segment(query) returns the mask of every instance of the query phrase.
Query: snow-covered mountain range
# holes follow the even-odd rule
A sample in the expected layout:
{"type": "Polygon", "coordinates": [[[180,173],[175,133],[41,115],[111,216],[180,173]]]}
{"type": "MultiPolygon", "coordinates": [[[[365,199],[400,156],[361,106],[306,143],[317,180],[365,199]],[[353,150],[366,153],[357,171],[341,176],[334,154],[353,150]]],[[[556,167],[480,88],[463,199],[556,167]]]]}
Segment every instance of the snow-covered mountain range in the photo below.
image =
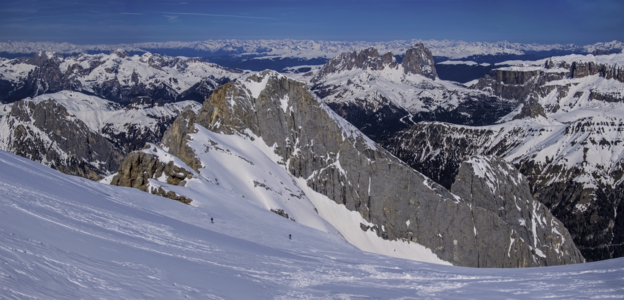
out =
{"type": "Polygon", "coordinates": [[[69,54],[99,52],[107,52],[118,49],[122,49],[128,52],[135,52],[182,51],[187,50],[204,57],[223,55],[252,55],[259,59],[292,57],[310,59],[320,57],[330,59],[343,52],[357,51],[366,48],[373,47],[382,52],[392,52],[396,54],[403,54],[415,44],[422,43],[432,51],[433,55],[452,59],[456,59],[479,55],[503,55],[510,54],[519,55],[536,52],[590,53],[597,50],[604,50],[614,52],[620,52],[624,47],[623,42],[616,41],[580,46],[572,44],[554,44],[550,45],[511,43],[506,41],[494,42],[471,42],[451,40],[399,40],[384,42],[346,41],[329,41],[295,40],[288,39],[284,40],[212,40],[189,42],[163,42],[109,45],[78,45],[67,43],[35,42],[6,42],[0,43],[0,52],[25,54],[38,52],[43,50],[53,52],[69,54]]]}
{"type": "Polygon", "coordinates": [[[422,44],[417,44],[408,49],[401,63],[397,63],[393,53],[389,52],[381,56],[377,49],[370,48],[357,52],[346,52],[335,57],[318,70],[312,71],[308,74],[299,75],[298,78],[309,81],[313,91],[328,105],[347,120],[374,139],[397,132],[423,120],[436,120],[462,124],[479,125],[491,124],[514,109],[518,103],[513,99],[503,99],[490,93],[466,87],[455,82],[440,80],[437,75],[432,53],[422,44]]]}
{"type": "Polygon", "coordinates": [[[244,76],[246,72],[226,68],[194,58],[164,56],[148,53],[130,56],[121,50],[115,50],[108,54],[83,54],[65,57],[57,53],[41,51],[32,56],[13,59],[0,58],[0,101],[11,102],[43,94],[69,90],[90,94],[126,105],[137,97],[146,97],[167,102],[186,100],[203,101],[217,86],[244,76]]]}

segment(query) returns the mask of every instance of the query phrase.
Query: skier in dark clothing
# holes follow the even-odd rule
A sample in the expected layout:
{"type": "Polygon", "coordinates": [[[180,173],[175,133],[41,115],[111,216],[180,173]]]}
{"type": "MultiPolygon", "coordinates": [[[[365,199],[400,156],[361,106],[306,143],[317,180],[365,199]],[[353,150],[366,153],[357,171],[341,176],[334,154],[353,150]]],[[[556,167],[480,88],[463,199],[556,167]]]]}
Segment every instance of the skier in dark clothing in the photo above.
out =
{"type": "Polygon", "coordinates": [[[214,223],[213,220],[212,216],[211,219],[211,223],[214,223]]]}
{"type": "Polygon", "coordinates": [[[291,239],[291,234],[289,234],[289,239],[291,239]]]}

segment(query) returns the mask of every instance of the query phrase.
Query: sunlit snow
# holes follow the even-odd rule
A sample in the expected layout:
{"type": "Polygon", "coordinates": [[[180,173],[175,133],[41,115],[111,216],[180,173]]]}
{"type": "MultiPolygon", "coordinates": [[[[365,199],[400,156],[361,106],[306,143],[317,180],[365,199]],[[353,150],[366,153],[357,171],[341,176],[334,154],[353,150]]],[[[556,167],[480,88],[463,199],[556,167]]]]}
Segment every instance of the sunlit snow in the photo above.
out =
{"type": "Polygon", "coordinates": [[[205,199],[191,206],[129,188],[115,187],[65,175],[34,162],[0,151],[0,275],[1,281],[0,298],[60,298],[263,299],[295,299],[324,298],[328,299],[459,298],[571,298],[620,297],[623,293],[624,259],[566,266],[522,269],[478,269],[436,265],[392,258],[360,251],[340,238],[285,219],[246,201],[238,195],[216,185],[206,191],[205,199]]]}

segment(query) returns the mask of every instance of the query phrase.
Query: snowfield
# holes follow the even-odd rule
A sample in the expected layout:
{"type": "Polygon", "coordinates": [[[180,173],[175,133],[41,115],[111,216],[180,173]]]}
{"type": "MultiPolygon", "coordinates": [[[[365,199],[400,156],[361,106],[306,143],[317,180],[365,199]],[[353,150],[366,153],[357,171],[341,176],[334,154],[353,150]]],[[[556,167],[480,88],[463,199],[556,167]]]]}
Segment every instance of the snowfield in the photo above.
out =
{"type": "Polygon", "coordinates": [[[0,150],[0,298],[13,299],[109,299],[113,298],[208,299],[329,299],[494,298],[624,298],[624,259],[566,266],[522,269],[478,269],[429,264],[362,252],[338,236],[307,227],[272,213],[222,186],[215,184],[203,191],[205,197],[188,205],[128,188],[116,187],[62,174],[37,163],[0,150]]]}

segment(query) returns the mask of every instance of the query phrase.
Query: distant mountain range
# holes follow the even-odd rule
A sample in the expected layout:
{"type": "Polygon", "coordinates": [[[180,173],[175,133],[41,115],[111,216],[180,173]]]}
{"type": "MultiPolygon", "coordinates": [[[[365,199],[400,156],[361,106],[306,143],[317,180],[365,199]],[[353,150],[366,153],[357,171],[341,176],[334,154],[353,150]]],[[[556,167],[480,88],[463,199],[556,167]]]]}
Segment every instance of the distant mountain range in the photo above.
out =
{"type": "Polygon", "coordinates": [[[250,55],[256,58],[268,59],[275,58],[298,58],[305,59],[322,58],[329,59],[335,57],[339,53],[373,47],[382,52],[392,52],[396,54],[404,54],[406,50],[417,43],[422,43],[429,48],[434,56],[456,59],[482,55],[523,55],[538,52],[551,52],[555,54],[591,53],[597,50],[613,52],[620,52],[624,47],[624,43],[617,41],[605,42],[581,46],[573,44],[531,44],[511,43],[506,41],[492,42],[471,42],[451,40],[399,40],[383,42],[349,41],[329,41],[295,40],[286,39],[284,40],[212,40],[188,42],[160,42],[110,45],[103,44],[93,45],[78,45],[67,43],[37,42],[8,42],[0,43],[0,52],[6,55],[25,54],[31,54],[42,50],[66,54],[89,53],[106,53],[112,50],[121,49],[127,52],[152,52],[167,55],[210,57],[229,55],[245,56],[250,55]]]}

